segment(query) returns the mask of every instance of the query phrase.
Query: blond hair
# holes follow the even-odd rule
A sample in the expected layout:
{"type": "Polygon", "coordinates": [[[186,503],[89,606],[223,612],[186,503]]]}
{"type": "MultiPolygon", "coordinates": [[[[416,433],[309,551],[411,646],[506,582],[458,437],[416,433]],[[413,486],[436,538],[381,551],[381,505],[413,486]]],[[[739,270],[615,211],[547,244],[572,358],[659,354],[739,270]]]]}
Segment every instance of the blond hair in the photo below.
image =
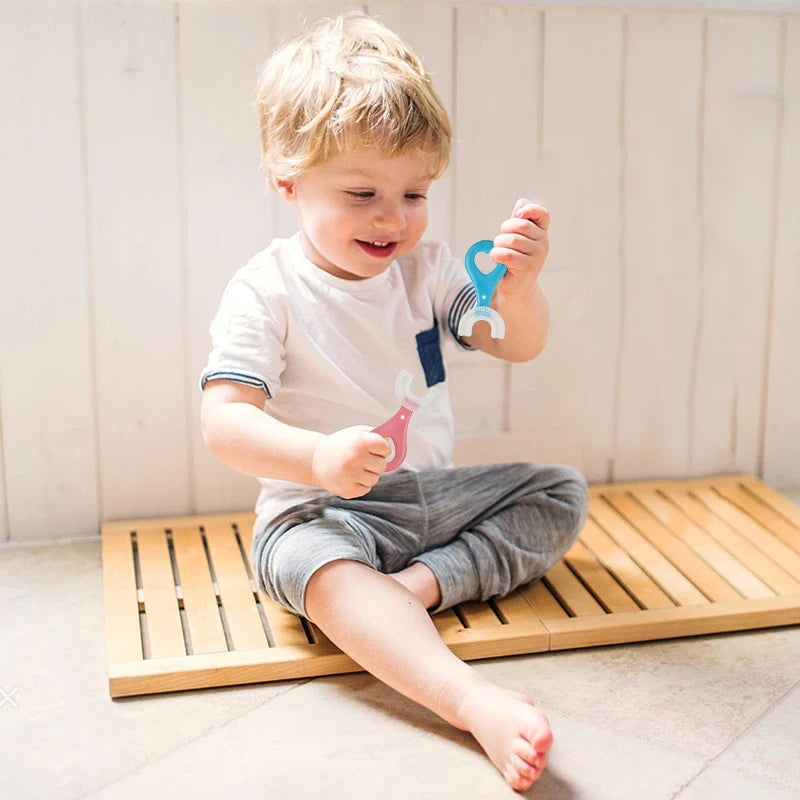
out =
{"type": "Polygon", "coordinates": [[[448,116],[419,57],[395,34],[374,19],[360,13],[350,13],[334,19],[323,19],[308,32],[280,48],[265,64],[258,82],[256,105],[262,148],[262,164],[271,186],[278,180],[289,180],[345,151],[377,147],[392,157],[414,150],[433,157],[432,179],[441,176],[448,164],[452,132],[448,116]]]}

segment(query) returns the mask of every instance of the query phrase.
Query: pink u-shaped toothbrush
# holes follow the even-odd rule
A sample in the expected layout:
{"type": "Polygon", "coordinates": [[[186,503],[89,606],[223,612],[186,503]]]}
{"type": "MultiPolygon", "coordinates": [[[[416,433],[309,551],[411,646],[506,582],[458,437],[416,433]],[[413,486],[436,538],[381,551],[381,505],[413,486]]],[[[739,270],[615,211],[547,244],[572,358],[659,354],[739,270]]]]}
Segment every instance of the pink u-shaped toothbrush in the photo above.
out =
{"type": "Polygon", "coordinates": [[[438,400],[442,390],[438,387],[431,388],[423,398],[418,398],[412,394],[410,389],[413,377],[407,370],[401,370],[395,384],[395,391],[397,398],[401,405],[397,412],[385,422],[373,430],[387,439],[392,450],[387,460],[386,472],[392,471],[401,465],[407,453],[407,432],[409,423],[414,411],[427,407],[438,400]]]}

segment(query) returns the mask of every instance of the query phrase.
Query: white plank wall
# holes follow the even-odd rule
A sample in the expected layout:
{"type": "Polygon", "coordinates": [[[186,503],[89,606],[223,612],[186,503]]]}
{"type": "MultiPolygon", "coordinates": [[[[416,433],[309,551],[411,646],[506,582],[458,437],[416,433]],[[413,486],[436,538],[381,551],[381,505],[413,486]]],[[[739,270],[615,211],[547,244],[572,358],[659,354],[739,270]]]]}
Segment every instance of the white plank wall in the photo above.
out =
{"type": "Polygon", "coordinates": [[[208,328],[227,278],[272,237],[294,231],[293,211],[265,191],[253,105],[256,75],[268,53],[310,21],[352,8],[368,9],[410,41],[425,61],[452,116],[456,139],[450,171],[431,192],[430,236],[447,240],[457,256],[478,238],[492,238],[520,195],[539,200],[552,210],[551,251],[542,279],[552,305],[551,336],[544,354],[532,364],[510,366],[448,348],[459,434],[458,463],[523,459],[572,463],[595,481],[749,470],[780,486],[800,485],[800,10],[795,3],[707,3],[593,3],[339,2],[37,2],[11,0],[0,7],[0,539],[21,542],[95,534],[103,520],[251,507],[255,484],[213,461],[199,434],[199,374],[209,349],[208,328]]]}

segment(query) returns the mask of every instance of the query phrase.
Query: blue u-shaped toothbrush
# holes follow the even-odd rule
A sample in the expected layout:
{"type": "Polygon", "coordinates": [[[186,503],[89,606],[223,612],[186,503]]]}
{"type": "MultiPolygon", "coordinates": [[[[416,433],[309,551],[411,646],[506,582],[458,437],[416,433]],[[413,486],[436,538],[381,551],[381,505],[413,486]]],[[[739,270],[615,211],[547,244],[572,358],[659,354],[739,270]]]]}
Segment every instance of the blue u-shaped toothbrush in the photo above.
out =
{"type": "Polygon", "coordinates": [[[467,251],[465,257],[465,267],[476,291],[476,299],[474,307],[464,314],[459,323],[458,336],[469,336],[476,321],[483,320],[487,321],[490,326],[492,338],[499,339],[504,338],[505,332],[505,326],[502,318],[490,305],[491,298],[499,282],[507,272],[507,267],[499,262],[491,272],[485,273],[478,268],[475,262],[476,253],[488,253],[494,248],[493,240],[480,240],[472,245],[467,251]]]}

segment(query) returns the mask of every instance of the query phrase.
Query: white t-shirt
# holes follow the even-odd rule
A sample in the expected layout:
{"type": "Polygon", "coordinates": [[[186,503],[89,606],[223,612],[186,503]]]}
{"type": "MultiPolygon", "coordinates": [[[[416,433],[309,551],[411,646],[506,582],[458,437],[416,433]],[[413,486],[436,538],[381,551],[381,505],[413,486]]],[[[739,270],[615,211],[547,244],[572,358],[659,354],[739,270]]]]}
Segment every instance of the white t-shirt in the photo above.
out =
{"type": "MultiPolygon", "coordinates": [[[[454,438],[454,426],[440,344],[440,335],[451,336],[463,347],[457,336],[458,321],[474,302],[475,294],[465,270],[442,243],[422,242],[376,277],[351,281],[331,275],[313,264],[304,255],[298,234],[289,239],[276,239],[233,276],[226,289],[211,329],[213,348],[201,377],[201,386],[214,379],[225,379],[263,388],[268,398],[264,409],[274,418],[290,425],[328,434],[353,425],[379,426],[400,408],[394,386],[401,369],[412,373],[411,393],[421,399],[434,384],[443,391],[439,402],[413,413],[408,429],[407,456],[401,468],[417,471],[450,467],[454,438]]],[[[325,494],[320,488],[282,480],[258,478],[262,487],[256,507],[257,514],[273,517],[289,507],[325,494]]]]}

